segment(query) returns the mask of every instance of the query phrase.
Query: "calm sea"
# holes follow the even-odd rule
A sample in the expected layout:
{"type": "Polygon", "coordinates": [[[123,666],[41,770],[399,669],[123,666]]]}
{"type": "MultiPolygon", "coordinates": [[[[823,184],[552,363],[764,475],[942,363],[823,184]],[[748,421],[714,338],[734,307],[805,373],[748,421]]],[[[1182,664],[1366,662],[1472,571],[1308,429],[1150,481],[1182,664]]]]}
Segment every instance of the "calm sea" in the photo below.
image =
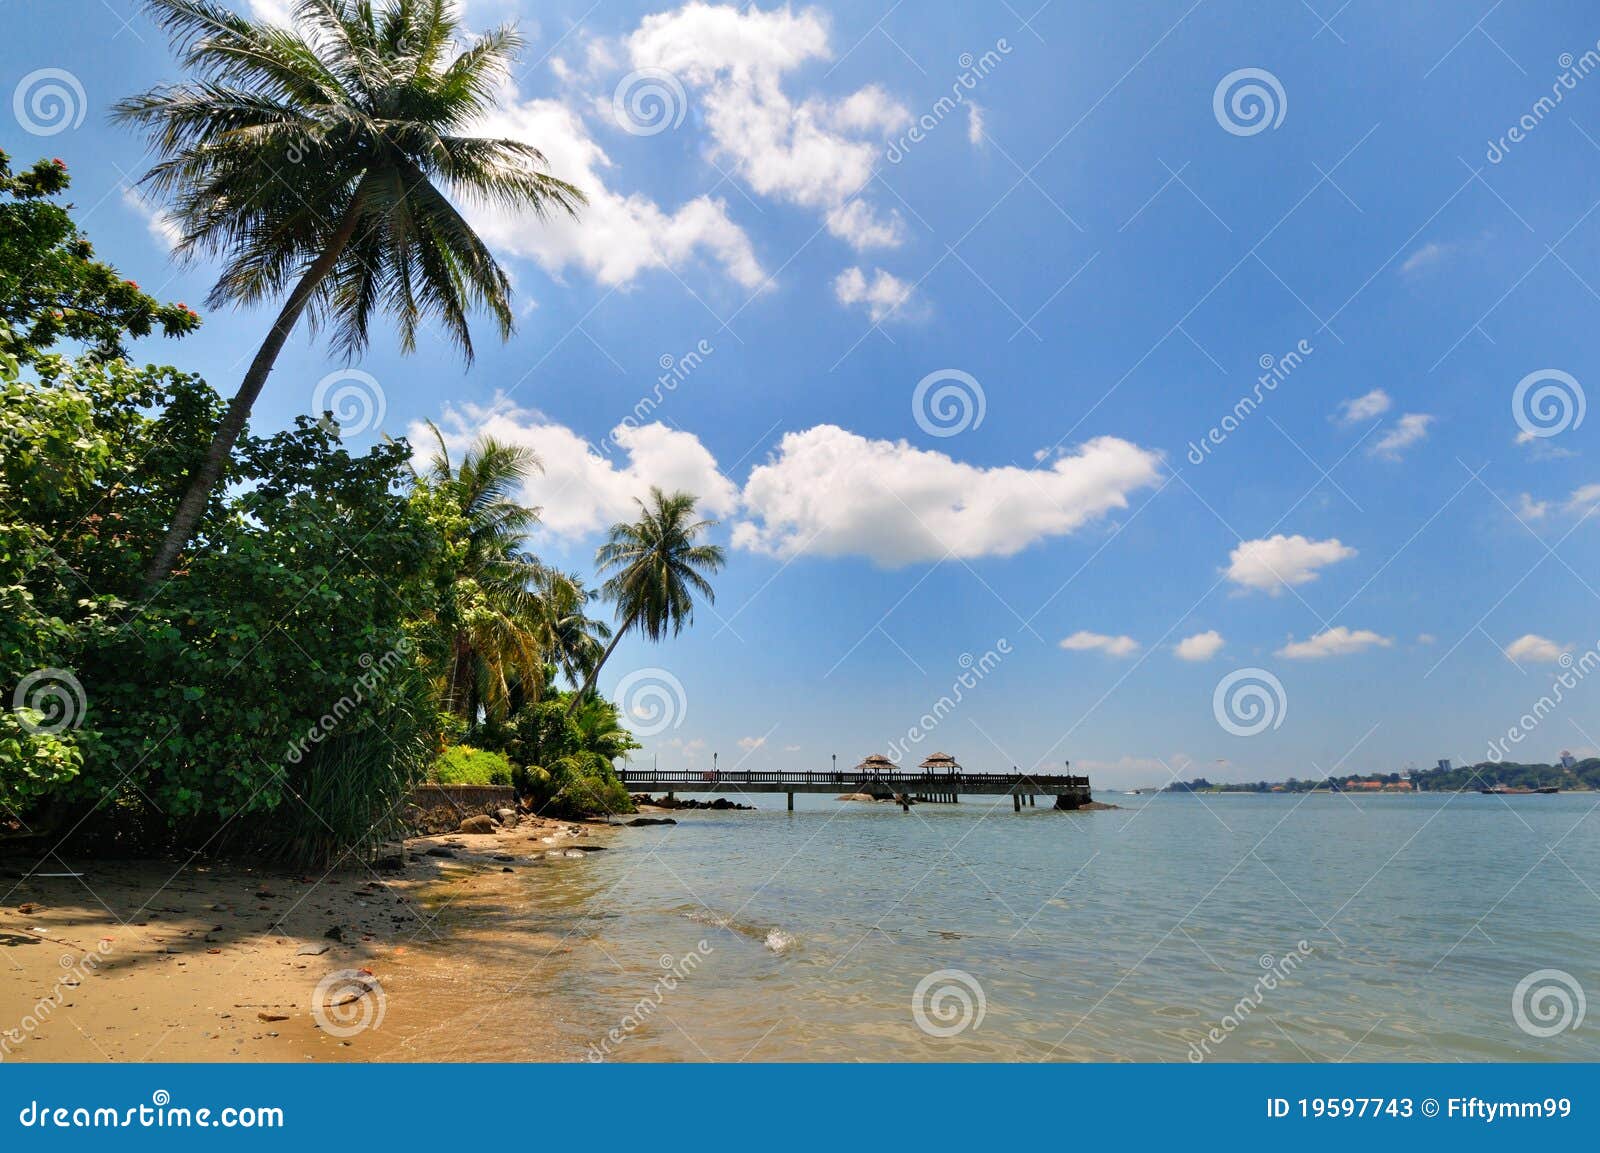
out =
{"type": "Polygon", "coordinates": [[[1585,994],[1600,993],[1600,794],[1533,796],[1098,796],[1121,810],[1063,814],[1041,807],[1015,814],[1007,797],[899,808],[801,797],[799,812],[782,812],[783,797],[757,797],[758,813],[678,813],[678,826],[622,831],[607,852],[529,872],[527,924],[562,936],[571,952],[525,960],[527,1003],[506,1005],[495,1031],[507,1059],[517,1058],[518,1014],[537,1014],[546,1033],[552,1006],[565,1055],[625,1060],[1591,1060],[1600,1058],[1600,1018],[1586,1018],[1585,994]]]}

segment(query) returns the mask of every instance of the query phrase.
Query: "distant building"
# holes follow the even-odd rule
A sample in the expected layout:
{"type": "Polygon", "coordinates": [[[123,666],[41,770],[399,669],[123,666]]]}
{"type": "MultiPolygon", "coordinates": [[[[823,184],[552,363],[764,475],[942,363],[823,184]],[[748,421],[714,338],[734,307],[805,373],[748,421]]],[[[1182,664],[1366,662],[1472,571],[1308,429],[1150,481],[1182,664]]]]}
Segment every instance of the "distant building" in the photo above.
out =
{"type": "Polygon", "coordinates": [[[1448,772],[1452,770],[1452,761],[1448,758],[1443,758],[1438,760],[1437,765],[1439,771],[1444,772],[1448,772]]]}
{"type": "Polygon", "coordinates": [[[1570,770],[1576,767],[1576,759],[1570,751],[1563,750],[1560,755],[1560,764],[1562,768],[1570,770]]]}

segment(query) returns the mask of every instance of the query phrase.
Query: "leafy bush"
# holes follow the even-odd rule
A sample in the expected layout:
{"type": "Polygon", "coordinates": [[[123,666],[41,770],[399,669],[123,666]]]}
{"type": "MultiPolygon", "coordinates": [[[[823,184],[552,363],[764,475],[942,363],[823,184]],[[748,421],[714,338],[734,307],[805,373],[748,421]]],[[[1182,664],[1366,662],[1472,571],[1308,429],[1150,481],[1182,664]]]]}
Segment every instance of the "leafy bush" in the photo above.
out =
{"type": "Polygon", "coordinates": [[[500,753],[464,745],[457,745],[446,749],[434,763],[429,774],[431,780],[440,784],[469,785],[499,785],[508,786],[513,783],[513,768],[509,759],[500,753]]]}

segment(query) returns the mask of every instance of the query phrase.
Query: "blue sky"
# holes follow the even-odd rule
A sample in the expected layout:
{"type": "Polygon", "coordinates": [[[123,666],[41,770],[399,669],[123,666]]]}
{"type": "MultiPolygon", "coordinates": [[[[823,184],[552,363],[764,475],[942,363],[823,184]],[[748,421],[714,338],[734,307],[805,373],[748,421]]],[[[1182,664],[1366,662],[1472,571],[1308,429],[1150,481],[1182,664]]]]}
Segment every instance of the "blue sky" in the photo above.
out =
{"type": "MultiPolygon", "coordinates": [[[[1600,291],[1600,67],[1600,19],[1583,4],[1225,3],[747,6],[467,0],[469,26],[518,19],[528,46],[488,131],[531,139],[594,203],[578,227],[476,215],[515,278],[520,331],[502,346],[484,325],[470,371],[436,338],[404,358],[381,336],[348,379],[394,435],[436,418],[460,444],[483,427],[537,446],[549,468],[529,496],[548,509],[540,554],[585,569],[601,531],[650,482],[694,488],[717,516],[731,562],[692,631],[662,647],[625,643],[601,681],[631,705],[666,702],[643,755],[673,766],[821,767],[894,746],[912,760],[945,748],[972,768],[1085,766],[1101,785],[1162,784],[1174,775],[1252,780],[1480,759],[1564,673],[1576,682],[1509,754],[1524,761],[1600,746],[1600,686],[1580,679],[1600,635],[1592,430],[1577,408],[1597,376],[1592,339],[1600,291]],[[1240,715],[1249,685],[1264,686],[1266,717],[1240,715]]],[[[12,0],[1,58],[7,151],[63,157],[89,234],[142,285],[198,306],[212,270],[171,265],[158,211],[130,190],[146,161],[140,142],[106,122],[112,100],[178,74],[160,34],[129,3],[12,0]]],[[[183,346],[146,346],[232,391],[268,315],[218,312],[183,346]]],[[[255,411],[256,428],[285,426],[344,363],[298,333],[255,411]]],[[[270,19],[282,3],[240,2],[270,19]]]]}

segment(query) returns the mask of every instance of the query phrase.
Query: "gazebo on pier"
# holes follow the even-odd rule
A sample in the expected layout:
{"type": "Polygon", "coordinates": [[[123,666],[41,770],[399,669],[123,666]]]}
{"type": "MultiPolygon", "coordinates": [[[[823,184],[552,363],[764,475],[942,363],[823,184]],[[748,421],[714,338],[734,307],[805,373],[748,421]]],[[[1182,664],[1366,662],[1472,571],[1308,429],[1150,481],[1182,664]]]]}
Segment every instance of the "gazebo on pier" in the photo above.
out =
{"type": "Polygon", "coordinates": [[[936,790],[919,795],[917,799],[925,802],[958,803],[956,779],[961,770],[961,766],[953,755],[943,752],[934,752],[918,765],[924,776],[933,776],[941,773],[952,779],[950,790],[936,790]]]}

